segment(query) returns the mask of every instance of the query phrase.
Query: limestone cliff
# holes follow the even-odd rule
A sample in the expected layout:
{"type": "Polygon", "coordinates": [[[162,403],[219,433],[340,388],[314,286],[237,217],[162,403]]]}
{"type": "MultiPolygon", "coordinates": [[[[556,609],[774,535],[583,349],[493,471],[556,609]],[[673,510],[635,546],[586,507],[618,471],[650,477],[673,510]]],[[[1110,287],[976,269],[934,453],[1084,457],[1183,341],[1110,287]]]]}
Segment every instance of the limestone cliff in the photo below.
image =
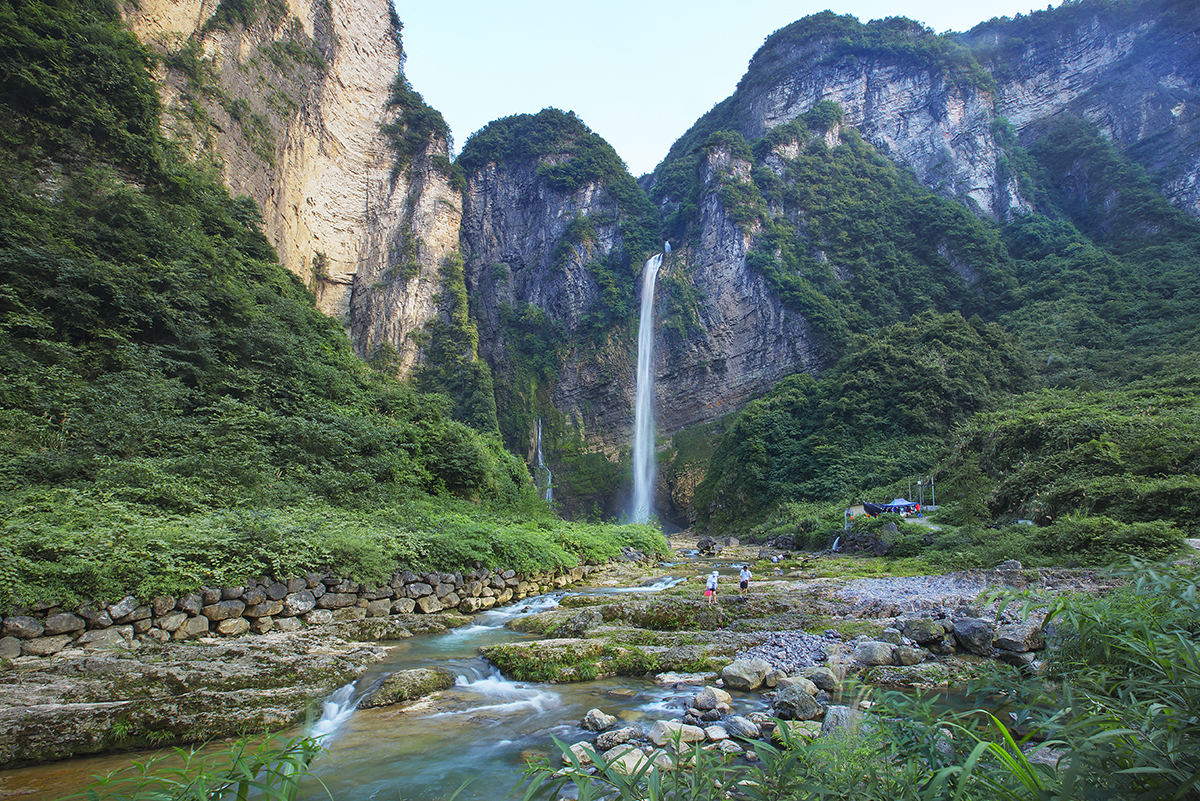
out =
{"type": "Polygon", "coordinates": [[[1144,167],[1171,201],[1192,216],[1200,218],[1200,64],[1195,57],[1200,40],[1200,7],[1185,0],[1162,0],[1140,5],[1088,2],[1065,5],[1058,9],[984,23],[961,37],[996,80],[996,114],[1005,118],[1020,132],[1034,132],[1037,123],[1062,115],[1084,116],[1144,167]]]}
{"type": "Polygon", "coordinates": [[[137,35],[162,55],[161,88],[172,135],[200,158],[209,158],[220,170],[233,193],[250,195],[263,209],[264,227],[284,264],[314,290],[320,308],[360,333],[356,345],[365,356],[384,337],[400,343],[434,313],[427,274],[436,275],[438,257],[455,242],[457,197],[440,204],[447,191],[444,180],[410,180],[393,172],[395,157],[380,126],[396,112],[387,110],[393,82],[401,69],[400,27],[385,2],[357,3],[287,0],[241,2],[206,0],[144,0],[124,7],[125,18],[137,35]],[[365,301],[358,304],[366,312],[351,321],[351,290],[357,284],[390,284],[398,242],[414,230],[422,241],[415,291],[384,313],[365,301]]]}

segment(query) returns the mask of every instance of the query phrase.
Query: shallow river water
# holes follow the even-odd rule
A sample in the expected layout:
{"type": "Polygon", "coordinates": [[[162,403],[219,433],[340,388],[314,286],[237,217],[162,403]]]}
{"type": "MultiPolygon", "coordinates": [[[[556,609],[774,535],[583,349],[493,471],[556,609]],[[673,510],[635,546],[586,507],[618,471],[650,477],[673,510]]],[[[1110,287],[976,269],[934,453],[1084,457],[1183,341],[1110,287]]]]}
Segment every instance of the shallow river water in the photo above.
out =
{"type": "MultiPolygon", "coordinates": [[[[649,679],[620,678],[565,684],[512,682],[503,677],[477,654],[480,646],[529,638],[504,626],[510,619],[554,608],[566,593],[560,591],[476,615],[472,624],[444,633],[385,643],[390,653],[354,684],[341,689],[323,702],[323,714],[309,729],[328,749],[311,766],[317,781],[310,781],[302,798],[344,801],[441,799],[462,788],[458,799],[500,799],[520,781],[523,765],[531,756],[559,757],[553,738],[569,744],[594,736],[577,725],[589,709],[597,707],[628,722],[679,718],[698,687],[663,685],[649,679]],[[356,699],[387,675],[398,670],[438,665],[449,668],[458,675],[457,685],[433,698],[402,707],[354,710],[356,699]]],[[[0,772],[0,799],[54,799],[82,788],[91,776],[117,770],[146,755],[125,754],[81,759],[0,772]]],[[[683,579],[667,577],[643,587],[585,590],[587,594],[651,593],[674,585],[683,579]]],[[[766,707],[755,695],[734,698],[740,715],[766,707]]]]}

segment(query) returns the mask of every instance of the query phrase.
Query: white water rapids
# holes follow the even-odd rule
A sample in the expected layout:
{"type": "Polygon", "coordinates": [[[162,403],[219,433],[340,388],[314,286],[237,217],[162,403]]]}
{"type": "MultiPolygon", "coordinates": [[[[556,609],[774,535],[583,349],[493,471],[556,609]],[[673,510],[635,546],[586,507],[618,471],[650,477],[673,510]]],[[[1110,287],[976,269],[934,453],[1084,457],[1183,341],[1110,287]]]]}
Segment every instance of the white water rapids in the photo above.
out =
{"type": "MultiPolygon", "coordinates": [[[[637,369],[633,460],[633,494],[631,520],[636,523],[648,523],[654,515],[653,505],[656,474],[653,361],[654,333],[654,298],[656,278],[665,253],[658,253],[647,260],[643,270],[642,294],[638,338],[637,369]]],[[[669,243],[664,250],[669,253],[669,243]]]]}

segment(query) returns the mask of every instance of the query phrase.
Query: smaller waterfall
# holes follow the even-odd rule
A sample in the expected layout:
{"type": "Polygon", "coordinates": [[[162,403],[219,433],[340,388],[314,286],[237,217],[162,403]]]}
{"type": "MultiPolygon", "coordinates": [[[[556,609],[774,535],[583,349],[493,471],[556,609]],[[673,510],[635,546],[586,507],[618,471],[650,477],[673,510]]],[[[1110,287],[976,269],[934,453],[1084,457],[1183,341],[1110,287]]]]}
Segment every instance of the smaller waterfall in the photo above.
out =
{"type": "Polygon", "coordinates": [[[837,552],[839,547],[840,541],[840,536],[835,538],[832,547],[832,551],[837,552]]]}
{"type": "Polygon", "coordinates": [[[544,476],[544,485],[542,489],[542,495],[544,500],[548,503],[553,502],[552,476],[552,472],[545,463],[543,454],[542,443],[542,420],[539,416],[537,427],[537,442],[536,453],[538,472],[538,479],[540,484],[544,476]]]}

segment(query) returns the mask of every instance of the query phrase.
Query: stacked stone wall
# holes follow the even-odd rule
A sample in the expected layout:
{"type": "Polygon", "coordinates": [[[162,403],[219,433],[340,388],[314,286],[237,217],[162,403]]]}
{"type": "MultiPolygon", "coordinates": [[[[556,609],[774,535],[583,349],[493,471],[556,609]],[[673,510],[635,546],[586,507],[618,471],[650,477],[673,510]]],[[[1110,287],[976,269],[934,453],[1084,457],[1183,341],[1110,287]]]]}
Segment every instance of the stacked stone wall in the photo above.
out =
{"type": "Polygon", "coordinates": [[[371,585],[353,582],[340,577],[314,573],[284,580],[264,578],[241,586],[205,587],[177,597],[159,596],[144,600],[129,596],[113,603],[95,603],[73,608],[49,604],[19,611],[0,620],[0,658],[13,659],[24,656],[46,656],[114,647],[136,647],[145,642],[161,643],[207,637],[294,631],[309,626],[402,614],[452,612],[470,614],[570,585],[597,568],[585,566],[525,574],[511,569],[485,569],[452,573],[397,570],[385,584],[371,585]]]}

